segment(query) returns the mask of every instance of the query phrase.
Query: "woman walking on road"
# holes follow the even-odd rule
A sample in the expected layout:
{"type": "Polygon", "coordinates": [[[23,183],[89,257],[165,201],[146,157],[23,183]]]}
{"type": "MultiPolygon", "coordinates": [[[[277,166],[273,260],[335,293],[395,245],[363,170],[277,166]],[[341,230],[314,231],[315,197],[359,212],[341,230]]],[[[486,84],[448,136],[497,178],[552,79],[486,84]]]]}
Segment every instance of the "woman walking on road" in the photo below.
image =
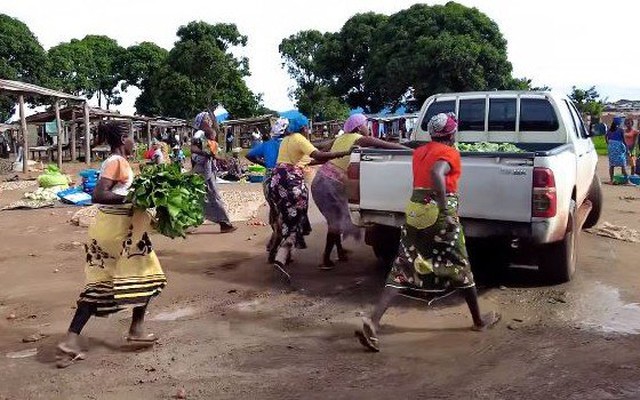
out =
{"type": "Polygon", "coordinates": [[[418,296],[423,295],[441,297],[459,289],[464,296],[472,317],[474,330],[482,330],[499,322],[500,315],[494,312],[481,315],[478,302],[478,297],[466,249],[464,236],[457,211],[458,207],[457,187],[461,172],[460,153],[453,147],[458,123],[452,114],[436,114],[427,125],[432,141],[415,150],[413,157],[413,194],[406,208],[406,222],[401,229],[401,237],[399,253],[388,276],[383,294],[371,316],[363,319],[363,328],[356,333],[362,345],[373,351],[379,351],[377,332],[382,317],[396,295],[418,296]]]}
{"type": "Polygon", "coordinates": [[[289,282],[291,277],[284,268],[290,259],[293,247],[304,247],[297,236],[309,233],[307,216],[308,202],[308,191],[305,183],[303,170],[310,158],[319,162],[324,162],[350,154],[351,149],[339,152],[325,152],[317,150],[308,139],[299,132],[303,130],[307,122],[302,118],[289,119],[287,132],[280,145],[276,166],[273,170],[269,190],[270,201],[274,204],[277,211],[278,221],[282,234],[279,244],[273,247],[270,257],[273,261],[275,269],[289,282]]]}
{"type": "Polygon", "coordinates": [[[280,118],[274,123],[270,133],[271,138],[254,148],[250,150],[246,157],[251,162],[264,166],[266,170],[263,182],[263,192],[269,208],[269,223],[272,229],[272,234],[267,246],[267,251],[269,254],[268,263],[275,263],[275,252],[282,238],[282,229],[278,221],[276,205],[272,202],[269,194],[272,172],[275,167],[278,158],[279,148],[289,123],[288,119],[284,118],[280,118]]]}
{"type": "Polygon", "coordinates": [[[605,136],[607,144],[609,167],[610,184],[614,184],[614,175],[616,167],[620,167],[624,177],[627,178],[627,173],[626,169],[627,161],[627,148],[624,142],[624,133],[620,126],[620,121],[615,118],[605,136]]]}
{"type": "MultiPolygon", "coordinates": [[[[351,221],[348,207],[347,186],[347,178],[346,173],[349,163],[349,155],[325,163],[317,172],[311,186],[311,190],[315,204],[327,221],[328,230],[321,269],[330,270],[336,266],[330,257],[334,247],[338,250],[338,261],[348,261],[347,253],[342,246],[342,235],[347,236],[359,237],[360,231],[351,221]]],[[[371,137],[367,124],[367,118],[362,114],[354,114],[348,118],[344,125],[344,134],[334,140],[331,144],[330,151],[335,152],[346,151],[355,146],[366,147],[375,147],[387,149],[407,149],[406,147],[393,143],[387,142],[371,137]]]]}
{"type": "Polygon", "coordinates": [[[221,197],[217,189],[215,169],[214,163],[217,151],[216,133],[217,125],[214,118],[209,112],[205,111],[198,114],[194,119],[193,128],[203,132],[194,134],[191,148],[193,171],[201,176],[205,179],[207,190],[207,196],[204,209],[206,219],[220,225],[221,233],[229,233],[237,230],[231,223],[221,197]]]}
{"type": "Polygon", "coordinates": [[[146,309],[151,298],[158,295],[166,284],[166,278],[151,243],[148,233],[151,220],[146,211],[133,210],[131,204],[126,203],[127,194],[133,180],[134,174],[126,158],[133,153],[134,141],[127,135],[125,126],[113,122],[100,125],[98,135],[111,146],[111,156],[103,162],[100,173],[100,179],[93,193],[93,202],[99,204],[98,212],[95,224],[89,228],[89,242],[85,245],[86,253],[86,263],[85,267],[86,285],[77,302],[77,308],[65,339],[57,347],[62,354],[59,359],[58,366],[65,367],[77,360],[85,358],[79,342],[79,335],[91,316],[104,316],[128,308],[132,308],[133,315],[127,339],[130,342],[152,345],[157,339],[153,334],[146,334],[143,326],[146,309]]]}

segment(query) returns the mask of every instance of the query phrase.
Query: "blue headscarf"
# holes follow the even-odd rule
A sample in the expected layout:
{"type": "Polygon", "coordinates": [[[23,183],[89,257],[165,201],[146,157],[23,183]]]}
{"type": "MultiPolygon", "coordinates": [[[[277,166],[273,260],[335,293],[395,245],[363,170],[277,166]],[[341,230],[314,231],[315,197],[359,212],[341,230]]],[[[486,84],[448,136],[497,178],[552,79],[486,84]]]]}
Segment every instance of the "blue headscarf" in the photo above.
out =
{"type": "Polygon", "coordinates": [[[299,133],[302,129],[303,127],[308,126],[308,122],[309,122],[307,118],[300,114],[291,118],[289,118],[289,124],[287,128],[287,132],[290,133],[299,133]]]}

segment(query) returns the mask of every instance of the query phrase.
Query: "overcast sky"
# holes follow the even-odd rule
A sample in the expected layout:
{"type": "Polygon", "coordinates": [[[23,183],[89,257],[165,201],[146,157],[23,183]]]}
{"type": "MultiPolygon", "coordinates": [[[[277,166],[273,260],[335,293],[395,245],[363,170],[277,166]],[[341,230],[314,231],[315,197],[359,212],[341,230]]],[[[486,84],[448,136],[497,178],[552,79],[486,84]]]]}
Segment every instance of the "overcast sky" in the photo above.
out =
{"type": "MultiPolygon", "coordinates": [[[[0,11],[25,22],[47,49],[61,42],[91,34],[102,34],[114,38],[124,47],[144,41],[150,41],[171,50],[177,28],[193,20],[202,20],[209,23],[226,22],[235,23],[241,32],[248,36],[248,46],[241,52],[250,59],[251,76],[247,80],[249,86],[255,93],[263,93],[265,106],[282,111],[290,109],[293,105],[287,94],[293,83],[282,68],[278,47],[282,39],[303,29],[317,29],[324,32],[339,30],[347,19],[356,13],[370,11],[391,14],[416,3],[408,0],[327,0],[311,1],[293,0],[251,1],[247,0],[219,1],[182,0],[171,1],[110,0],[101,2],[82,0],[48,1],[43,0],[0,0],[0,11]]],[[[521,1],[505,0],[458,0],[464,5],[476,7],[496,21],[508,42],[509,58],[513,65],[515,77],[530,77],[536,85],[545,85],[567,93],[573,85],[584,87],[596,85],[602,95],[612,100],[623,98],[640,99],[640,52],[637,41],[640,24],[640,2],[619,0],[598,1],[548,0],[521,1]]],[[[135,88],[125,95],[125,102],[119,108],[121,112],[132,113],[134,100],[138,93],[135,88]]],[[[446,1],[432,1],[427,4],[442,4],[446,1]]]]}

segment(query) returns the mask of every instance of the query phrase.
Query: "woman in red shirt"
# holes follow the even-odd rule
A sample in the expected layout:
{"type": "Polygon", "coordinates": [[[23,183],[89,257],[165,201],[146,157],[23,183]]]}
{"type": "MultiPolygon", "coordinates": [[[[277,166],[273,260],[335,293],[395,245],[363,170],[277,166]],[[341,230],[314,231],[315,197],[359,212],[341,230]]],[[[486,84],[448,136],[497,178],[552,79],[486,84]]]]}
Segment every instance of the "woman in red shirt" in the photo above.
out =
{"type": "Polygon", "coordinates": [[[377,332],[380,321],[391,302],[398,295],[438,298],[459,290],[463,293],[473,319],[473,330],[483,330],[496,324],[501,316],[494,312],[483,315],[479,311],[478,297],[466,249],[463,231],[457,212],[458,206],[457,188],[461,170],[460,153],[454,148],[457,120],[453,114],[437,114],[428,122],[428,130],[432,141],[418,148],[413,154],[413,194],[405,210],[406,222],[401,229],[401,239],[399,253],[388,276],[382,297],[370,317],[364,317],[362,330],[356,332],[361,344],[373,351],[379,351],[377,332]]]}

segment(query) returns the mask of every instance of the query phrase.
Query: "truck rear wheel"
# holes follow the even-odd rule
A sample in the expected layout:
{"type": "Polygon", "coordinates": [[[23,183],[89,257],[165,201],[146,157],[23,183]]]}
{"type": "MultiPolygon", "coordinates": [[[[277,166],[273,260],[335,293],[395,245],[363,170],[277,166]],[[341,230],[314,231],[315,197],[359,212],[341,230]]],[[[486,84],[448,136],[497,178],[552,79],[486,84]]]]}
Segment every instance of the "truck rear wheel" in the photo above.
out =
{"type": "Polygon", "coordinates": [[[592,205],[592,209],[586,219],[583,225],[583,229],[587,229],[592,228],[597,225],[601,215],[603,199],[602,191],[601,186],[601,182],[598,176],[595,174],[587,196],[587,200],[591,201],[592,205]]]}
{"type": "Polygon", "coordinates": [[[573,199],[571,202],[567,228],[564,239],[559,242],[545,245],[539,250],[539,270],[542,275],[545,282],[552,284],[558,284],[570,281],[576,269],[577,257],[577,244],[578,236],[576,214],[576,203],[573,199]]]}
{"type": "Polygon", "coordinates": [[[379,225],[377,225],[367,230],[367,243],[372,246],[375,255],[378,259],[381,267],[389,268],[397,255],[399,246],[400,236],[400,229],[395,227],[379,225]]]}

